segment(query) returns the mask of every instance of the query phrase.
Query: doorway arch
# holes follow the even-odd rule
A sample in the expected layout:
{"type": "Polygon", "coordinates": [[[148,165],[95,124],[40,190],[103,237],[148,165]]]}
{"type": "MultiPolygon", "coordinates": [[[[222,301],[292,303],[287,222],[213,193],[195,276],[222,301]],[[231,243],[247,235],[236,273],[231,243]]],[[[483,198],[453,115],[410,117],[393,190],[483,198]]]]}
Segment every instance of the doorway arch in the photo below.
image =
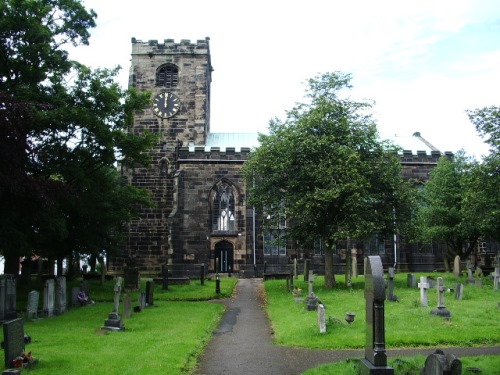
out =
{"type": "Polygon", "coordinates": [[[216,271],[222,273],[228,273],[232,272],[234,268],[233,265],[233,260],[234,248],[233,244],[225,240],[220,242],[215,245],[215,250],[214,254],[217,267],[216,271]]]}

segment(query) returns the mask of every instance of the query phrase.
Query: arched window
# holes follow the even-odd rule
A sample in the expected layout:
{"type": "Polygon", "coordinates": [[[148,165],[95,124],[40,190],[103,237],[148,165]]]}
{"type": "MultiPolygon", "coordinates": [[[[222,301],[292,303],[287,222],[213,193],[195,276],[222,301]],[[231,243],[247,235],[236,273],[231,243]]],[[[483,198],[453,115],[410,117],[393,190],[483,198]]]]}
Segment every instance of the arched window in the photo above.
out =
{"type": "Polygon", "coordinates": [[[167,88],[171,88],[177,86],[178,82],[178,69],[175,65],[171,64],[162,65],[157,71],[156,80],[156,86],[163,86],[167,88]]]}
{"type": "Polygon", "coordinates": [[[216,231],[235,232],[235,200],[232,187],[226,183],[222,183],[217,186],[213,195],[212,208],[212,230],[216,231]]]}

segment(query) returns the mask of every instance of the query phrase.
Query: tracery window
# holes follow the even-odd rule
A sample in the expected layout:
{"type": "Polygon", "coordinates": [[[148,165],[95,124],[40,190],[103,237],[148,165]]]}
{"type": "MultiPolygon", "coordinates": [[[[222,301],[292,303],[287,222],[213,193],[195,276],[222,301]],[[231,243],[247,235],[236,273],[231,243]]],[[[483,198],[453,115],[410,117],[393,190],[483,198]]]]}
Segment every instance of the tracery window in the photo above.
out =
{"type": "Polygon", "coordinates": [[[178,85],[178,69],[176,65],[171,64],[162,65],[157,71],[156,80],[156,86],[163,86],[167,88],[171,88],[178,85]]]}
{"type": "Polygon", "coordinates": [[[213,194],[212,211],[212,230],[218,231],[235,232],[235,200],[232,187],[226,183],[222,183],[217,187],[214,196],[213,194]]]}

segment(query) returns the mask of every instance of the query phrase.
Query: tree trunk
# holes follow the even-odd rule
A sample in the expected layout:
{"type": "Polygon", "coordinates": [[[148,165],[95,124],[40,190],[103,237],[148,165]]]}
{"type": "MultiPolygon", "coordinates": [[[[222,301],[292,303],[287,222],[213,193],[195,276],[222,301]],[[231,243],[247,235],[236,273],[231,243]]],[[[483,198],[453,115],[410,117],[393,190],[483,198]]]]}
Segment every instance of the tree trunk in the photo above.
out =
{"type": "Polygon", "coordinates": [[[327,244],[325,250],[325,281],[324,286],[327,288],[333,288],[336,284],[336,279],[335,281],[333,258],[334,250],[334,246],[332,245],[327,244]]]}

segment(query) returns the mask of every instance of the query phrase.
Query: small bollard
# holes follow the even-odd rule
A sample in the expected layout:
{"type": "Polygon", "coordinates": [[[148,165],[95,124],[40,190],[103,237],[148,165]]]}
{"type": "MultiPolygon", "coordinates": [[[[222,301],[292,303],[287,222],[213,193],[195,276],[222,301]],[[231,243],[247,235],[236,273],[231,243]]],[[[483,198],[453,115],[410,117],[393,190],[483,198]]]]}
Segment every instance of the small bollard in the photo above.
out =
{"type": "Polygon", "coordinates": [[[216,279],[216,294],[220,295],[220,276],[217,272],[216,279]]]}

